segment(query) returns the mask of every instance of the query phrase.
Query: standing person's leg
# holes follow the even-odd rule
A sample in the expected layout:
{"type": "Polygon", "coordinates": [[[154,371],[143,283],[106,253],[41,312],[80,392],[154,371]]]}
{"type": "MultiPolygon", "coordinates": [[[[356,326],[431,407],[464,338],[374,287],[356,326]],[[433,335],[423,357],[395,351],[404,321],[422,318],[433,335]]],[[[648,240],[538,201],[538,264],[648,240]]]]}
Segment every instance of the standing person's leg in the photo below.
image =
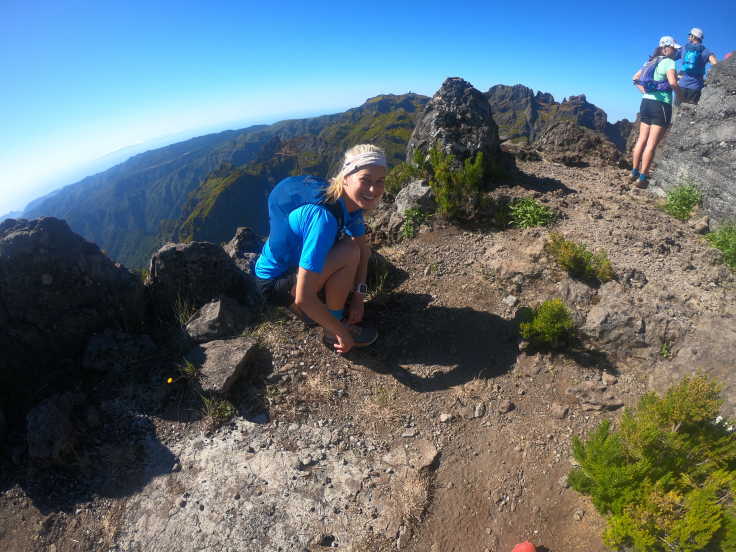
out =
{"type": "Polygon", "coordinates": [[[649,137],[651,126],[642,122],[640,124],[639,137],[634,149],[632,166],[635,172],[640,172],[642,163],[643,151],[644,153],[649,137]]]}
{"type": "Polygon", "coordinates": [[[657,146],[666,133],[667,127],[657,126],[659,125],[653,125],[649,133],[649,138],[643,153],[640,172],[648,178],[649,174],[649,170],[651,166],[657,146]]]}

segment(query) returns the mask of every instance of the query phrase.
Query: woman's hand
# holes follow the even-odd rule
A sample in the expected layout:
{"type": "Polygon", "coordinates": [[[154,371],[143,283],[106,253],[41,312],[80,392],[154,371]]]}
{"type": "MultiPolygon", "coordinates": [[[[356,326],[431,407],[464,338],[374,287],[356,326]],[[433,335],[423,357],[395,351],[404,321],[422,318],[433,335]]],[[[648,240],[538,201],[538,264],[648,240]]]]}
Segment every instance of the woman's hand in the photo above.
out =
{"type": "Polygon", "coordinates": [[[346,353],[353,347],[355,343],[350,333],[346,331],[343,335],[336,334],[338,343],[334,344],[335,351],[339,353],[346,353]]]}
{"type": "Polygon", "coordinates": [[[357,324],[361,323],[363,318],[364,312],[364,296],[354,292],[348,312],[349,314],[348,322],[351,324],[357,324]]]}

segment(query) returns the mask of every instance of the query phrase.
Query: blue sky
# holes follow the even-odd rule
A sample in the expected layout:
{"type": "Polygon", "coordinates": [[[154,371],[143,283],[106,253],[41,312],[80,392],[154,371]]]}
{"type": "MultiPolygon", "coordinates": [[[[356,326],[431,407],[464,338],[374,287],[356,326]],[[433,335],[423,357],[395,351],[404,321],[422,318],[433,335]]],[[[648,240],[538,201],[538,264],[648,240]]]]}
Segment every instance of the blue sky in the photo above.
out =
{"type": "Polygon", "coordinates": [[[1,0],[0,5],[0,213],[22,209],[31,199],[123,160],[126,149],[99,162],[100,157],[117,149],[175,134],[155,144],[246,125],[343,111],[379,94],[412,91],[432,96],[448,76],[461,76],[483,92],[495,84],[521,84],[553,94],[558,101],[572,94],[582,94],[609,114],[609,121],[635,117],[641,99],[630,79],[666,33],[684,44],[691,26],[703,28],[707,45],[720,58],[736,47],[736,4],[731,0],[716,0],[687,11],[685,4],[644,2],[504,2],[467,0],[463,2],[333,2],[217,0],[202,1],[182,0],[1,0]]]}

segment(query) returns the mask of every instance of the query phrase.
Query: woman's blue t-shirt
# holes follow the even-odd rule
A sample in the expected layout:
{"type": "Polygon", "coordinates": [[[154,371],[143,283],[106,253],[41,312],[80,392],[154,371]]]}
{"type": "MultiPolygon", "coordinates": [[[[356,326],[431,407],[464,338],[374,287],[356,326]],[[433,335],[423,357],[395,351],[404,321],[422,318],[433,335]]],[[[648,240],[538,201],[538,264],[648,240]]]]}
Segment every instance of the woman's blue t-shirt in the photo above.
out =
{"type": "MultiPolygon", "coordinates": [[[[314,272],[321,273],[328,253],[334,244],[338,228],[337,220],[334,215],[324,208],[314,204],[305,204],[291,212],[288,217],[290,229],[301,239],[301,252],[298,266],[314,272]]],[[[261,255],[256,263],[255,272],[258,277],[265,279],[276,278],[294,265],[287,265],[278,261],[271,252],[269,239],[265,244],[261,255]]],[[[362,209],[348,213],[343,199],[339,198],[339,202],[343,211],[344,227],[347,234],[352,237],[359,237],[365,235],[365,230],[362,209]]]]}

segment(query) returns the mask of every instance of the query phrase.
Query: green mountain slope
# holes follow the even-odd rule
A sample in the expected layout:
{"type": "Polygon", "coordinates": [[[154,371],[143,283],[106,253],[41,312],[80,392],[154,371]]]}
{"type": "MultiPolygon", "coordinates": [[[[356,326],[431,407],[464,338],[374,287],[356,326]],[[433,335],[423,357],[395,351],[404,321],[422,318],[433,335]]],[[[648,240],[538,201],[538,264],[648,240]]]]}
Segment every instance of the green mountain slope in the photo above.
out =
{"type": "Polygon", "coordinates": [[[113,258],[130,268],[146,268],[155,250],[169,240],[205,240],[217,243],[231,239],[238,226],[247,225],[261,233],[267,233],[268,227],[263,218],[268,192],[285,176],[302,172],[325,177],[338,166],[344,150],[357,143],[370,142],[385,147],[392,164],[403,159],[403,152],[418,115],[428,98],[410,94],[402,96],[388,95],[370,99],[364,105],[346,112],[304,119],[284,120],[269,126],[261,125],[203,136],[137,155],[108,170],[66,187],[24,212],[23,217],[53,216],[65,220],[74,231],[97,244],[113,258]]]}
{"type": "Polygon", "coordinates": [[[390,167],[404,160],[407,144],[421,111],[429,98],[412,94],[402,96],[386,95],[370,99],[365,104],[336,117],[307,120],[300,128],[305,134],[281,140],[279,131],[262,149],[255,160],[240,168],[230,163],[222,165],[206,177],[200,185],[189,195],[170,237],[180,241],[207,241],[218,243],[231,239],[239,226],[247,226],[262,236],[268,235],[267,196],[278,182],[290,175],[309,174],[323,178],[336,174],[339,169],[344,152],[355,144],[368,142],[378,145],[386,151],[390,167]]]}

